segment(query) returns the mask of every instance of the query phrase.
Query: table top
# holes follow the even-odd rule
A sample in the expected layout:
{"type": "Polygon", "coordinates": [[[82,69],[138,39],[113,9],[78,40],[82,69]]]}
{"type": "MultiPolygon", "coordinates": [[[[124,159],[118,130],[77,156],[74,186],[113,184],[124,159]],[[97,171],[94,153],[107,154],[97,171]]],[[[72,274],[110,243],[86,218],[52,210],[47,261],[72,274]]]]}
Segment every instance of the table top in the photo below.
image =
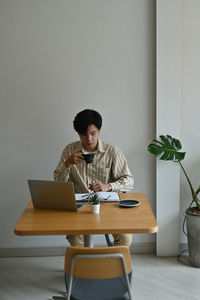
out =
{"type": "Polygon", "coordinates": [[[55,235],[78,234],[106,234],[129,233],[154,233],[158,231],[158,226],[154,215],[145,194],[139,193],[123,193],[119,195],[121,200],[130,199],[139,200],[141,205],[130,208],[119,207],[117,202],[101,203],[100,212],[99,214],[91,214],[89,204],[82,208],[76,212],[71,212],[54,210],[40,209],[35,209],[30,201],[17,223],[14,229],[15,234],[24,236],[33,235],[55,235]]]}

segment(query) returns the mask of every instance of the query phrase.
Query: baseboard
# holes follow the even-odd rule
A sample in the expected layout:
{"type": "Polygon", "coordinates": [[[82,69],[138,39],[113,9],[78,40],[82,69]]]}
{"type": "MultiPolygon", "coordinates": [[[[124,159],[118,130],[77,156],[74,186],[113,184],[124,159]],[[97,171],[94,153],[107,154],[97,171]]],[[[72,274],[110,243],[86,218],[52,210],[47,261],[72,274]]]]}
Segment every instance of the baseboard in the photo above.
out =
{"type": "Polygon", "coordinates": [[[149,243],[134,243],[131,245],[130,250],[131,254],[155,254],[156,252],[156,243],[152,242],[147,242],[149,243]]]}
{"type": "Polygon", "coordinates": [[[63,256],[65,252],[66,248],[67,247],[27,247],[29,248],[23,247],[25,248],[0,248],[0,257],[27,257],[46,256],[63,256]]]}
{"type": "MultiPolygon", "coordinates": [[[[67,245],[66,247],[40,247],[20,248],[0,248],[0,257],[25,257],[46,256],[64,256],[67,245]]],[[[133,243],[130,248],[130,252],[133,254],[150,254],[155,253],[156,248],[155,243],[133,243]]],[[[106,245],[102,245],[100,246],[104,246],[106,245]]]]}

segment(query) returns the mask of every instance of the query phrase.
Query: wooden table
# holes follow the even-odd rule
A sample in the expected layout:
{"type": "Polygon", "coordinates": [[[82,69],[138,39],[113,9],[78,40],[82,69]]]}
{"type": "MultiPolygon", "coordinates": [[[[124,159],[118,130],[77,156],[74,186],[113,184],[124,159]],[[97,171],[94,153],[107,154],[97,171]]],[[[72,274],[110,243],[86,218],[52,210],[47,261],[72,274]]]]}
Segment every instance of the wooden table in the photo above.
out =
{"type": "MultiPolygon", "coordinates": [[[[51,235],[82,234],[86,235],[86,239],[92,234],[107,234],[130,233],[154,233],[158,231],[158,226],[155,218],[146,196],[141,193],[125,193],[120,195],[120,200],[131,199],[139,200],[141,204],[139,206],[131,208],[120,208],[116,202],[102,203],[101,202],[100,213],[96,215],[91,213],[89,205],[87,205],[78,211],[76,212],[59,211],[33,208],[32,202],[29,203],[16,225],[14,229],[15,234],[23,236],[36,235],[51,235]]],[[[84,244],[88,246],[90,241],[86,240],[84,244]]]]}

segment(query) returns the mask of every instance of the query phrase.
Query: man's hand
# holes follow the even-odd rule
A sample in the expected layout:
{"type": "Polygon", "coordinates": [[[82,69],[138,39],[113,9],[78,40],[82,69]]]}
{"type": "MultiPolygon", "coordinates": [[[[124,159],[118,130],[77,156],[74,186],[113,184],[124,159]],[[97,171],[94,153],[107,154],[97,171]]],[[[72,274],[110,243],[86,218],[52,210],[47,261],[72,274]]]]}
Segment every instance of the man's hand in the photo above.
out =
{"type": "Polygon", "coordinates": [[[91,184],[90,183],[89,188],[95,192],[99,192],[103,191],[101,192],[106,192],[111,191],[112,188],[111,188],[110,184],[104,184],[100,182],[96,182],[96,183],[91,184]]]}
{"type": "Polygon", "coordinates": [[[70,156],[69,156],[65,162],[65,165],[68,169],[71,165],[75,164],[78,164],[84,161],[83,160],[82,152],[78,151],[80,152],[75,152],[70,156]]]}

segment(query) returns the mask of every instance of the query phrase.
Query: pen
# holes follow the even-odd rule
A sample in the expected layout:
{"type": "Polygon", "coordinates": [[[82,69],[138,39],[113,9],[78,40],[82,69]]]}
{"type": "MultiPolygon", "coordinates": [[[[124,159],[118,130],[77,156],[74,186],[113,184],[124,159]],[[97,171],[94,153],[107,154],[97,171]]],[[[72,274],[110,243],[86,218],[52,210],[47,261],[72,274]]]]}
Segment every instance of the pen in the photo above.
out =
{"type": "Polygon", "coordinates": [[[94,194],[94,192],[88,194],[86,194],[80,197],[82,198],[87,197],[94,194]]]}

